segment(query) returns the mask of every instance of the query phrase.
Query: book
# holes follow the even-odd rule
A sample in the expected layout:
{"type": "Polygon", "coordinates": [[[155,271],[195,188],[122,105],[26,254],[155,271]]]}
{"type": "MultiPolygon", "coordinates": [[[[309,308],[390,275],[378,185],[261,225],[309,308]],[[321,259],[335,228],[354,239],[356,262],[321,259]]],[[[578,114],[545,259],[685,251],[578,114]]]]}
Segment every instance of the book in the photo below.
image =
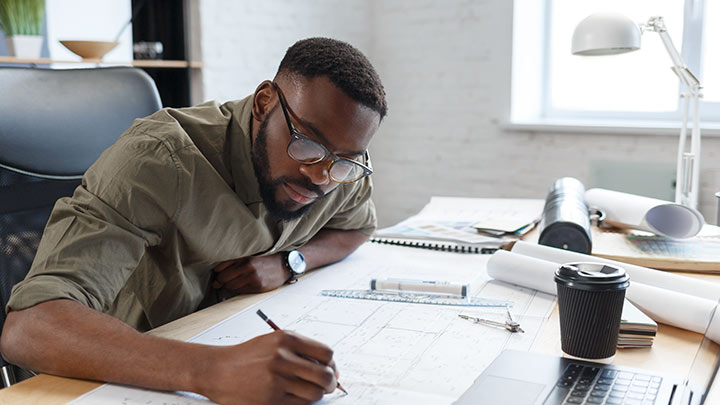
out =
{"type": "Polygon", "coordinates": [[[621,317],[620,329],[617,346],[619,348],[644,347],[651,347],[657,332],[657,323],[631,303],[629,300],[625,299],[621,317]]]}
{"type": "Polygon", "coordinates": [[[496,236],[480,233],[473,226],[491,219],[497,223],[505,219],[509,222],[518,223],[517,218],[527,218],[526,224],[532,223],[537,217],[543,206],[543,200],[491,199],[483,199],[435,196],[419,213],[395,225],[377,230],[370,240],[371,242],[462,253],[492,253],[505,244],[517,239],[519,235],[504,234],[496,236]]]}
{"type": "Polygon", "coordinates": [[[601,228],[593,228],[592,233],[593,246],[592,251],[593,255],[632,264],[664,270],[699,272],[720,273],[720,228],[710,225],[705,225],[701,233],[694,237],[685,239],[676,239],[664,237],[640,231],[616,230],[609,230],[601,228]]]}
{"type": "Polygon", "coordinates": [[[534,229],[543,218],[540,216],[529,222],[528,222],[527,218],[517,218],[513,219],[497,218],[489,218],[476,223],[471,226],[479,233],[489,236],[499,237],[506,236],[514,236],[521,237],[534,229]]]}

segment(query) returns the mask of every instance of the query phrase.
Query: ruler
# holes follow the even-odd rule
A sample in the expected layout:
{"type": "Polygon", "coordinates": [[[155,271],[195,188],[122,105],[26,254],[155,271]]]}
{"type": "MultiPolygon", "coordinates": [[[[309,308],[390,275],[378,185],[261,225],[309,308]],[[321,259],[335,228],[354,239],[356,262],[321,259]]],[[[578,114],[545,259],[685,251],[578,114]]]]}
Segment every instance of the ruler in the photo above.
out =
{"type": "Polygon", "coordinates": [[[370,300],[396,302],[425,304],[455,306],[490,307],[511,307],[513,303],[511,301],[487,299],[476,297],[467,297],[463,298],[444,295],[439,295],[403,292],[401,293],[394,293],[380,292],[369,290],[322,290],[320,295],[331,297],[370,300]]]}

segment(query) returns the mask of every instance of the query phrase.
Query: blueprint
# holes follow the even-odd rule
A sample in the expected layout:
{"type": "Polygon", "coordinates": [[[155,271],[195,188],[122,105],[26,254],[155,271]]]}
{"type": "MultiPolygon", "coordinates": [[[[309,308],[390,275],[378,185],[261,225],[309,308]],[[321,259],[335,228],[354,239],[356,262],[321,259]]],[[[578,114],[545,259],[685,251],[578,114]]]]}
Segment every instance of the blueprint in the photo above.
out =
{"type": "MultiPolygon", "coordinates": [[[[343,261],[310,274],[299,282],[217,324],[189,340],[196,343],[215,345],[234,345],[273,330],[254,313],[259,308],[282,328],[292,330],[332,346],[342,384],[350,395],[336,391],[325,396],[321,403],[354,404],[449,404],[459,397],[503,349],[529,350],[541,327],[554,306],[554,296],[491,280],[485,271],[488,255],[451,253],[367,243],[343,261]],[[362,300],[321,296],[322,289],[368,289],[370,279],[383,277],[445,281],[470,284],[470,295],[483,298],[507,300],[513,303],[511,311],[515,320],[519,322],[526,333],[513,333],[458,318],[459,313],[503,322],[506,315],[506,308],[449,306],[362,300]]],[[[76,400],[71,404],[173,404],[184,405],[207,404],[211,402],[197,395],[181,393],[164,393],[106,384],[76,400]]]]}

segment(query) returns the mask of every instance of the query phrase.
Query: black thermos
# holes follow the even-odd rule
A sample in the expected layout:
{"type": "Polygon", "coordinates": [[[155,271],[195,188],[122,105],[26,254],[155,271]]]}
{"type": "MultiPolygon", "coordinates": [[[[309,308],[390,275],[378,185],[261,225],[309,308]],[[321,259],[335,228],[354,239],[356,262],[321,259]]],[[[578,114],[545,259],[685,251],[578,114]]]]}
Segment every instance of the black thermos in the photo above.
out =
{"type": "Polygon", "coordinates": [[[555,180],[547,196],[540,225],[541,233],[539,239],[539,244],[573,251],[586,254],[591,254],[591,238],[589,212],[584,198],[585,188],[579,180],[571,177],[565,177],[555,180]]]}

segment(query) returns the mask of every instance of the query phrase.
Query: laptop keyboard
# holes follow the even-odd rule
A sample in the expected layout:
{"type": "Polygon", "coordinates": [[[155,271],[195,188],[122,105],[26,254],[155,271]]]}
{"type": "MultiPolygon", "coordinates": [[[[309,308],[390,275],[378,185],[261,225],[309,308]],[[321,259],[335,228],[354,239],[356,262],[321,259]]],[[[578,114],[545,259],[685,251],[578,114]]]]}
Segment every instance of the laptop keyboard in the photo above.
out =
{"type": "Polygon", "coordinates": [[[550,395],[544,404],[618,404],[639,405],[654,404],[662,381],[662,377],[643,374],[638,374],[614,369],[594,367],[571,363],[567,367],[550,395]]]}

